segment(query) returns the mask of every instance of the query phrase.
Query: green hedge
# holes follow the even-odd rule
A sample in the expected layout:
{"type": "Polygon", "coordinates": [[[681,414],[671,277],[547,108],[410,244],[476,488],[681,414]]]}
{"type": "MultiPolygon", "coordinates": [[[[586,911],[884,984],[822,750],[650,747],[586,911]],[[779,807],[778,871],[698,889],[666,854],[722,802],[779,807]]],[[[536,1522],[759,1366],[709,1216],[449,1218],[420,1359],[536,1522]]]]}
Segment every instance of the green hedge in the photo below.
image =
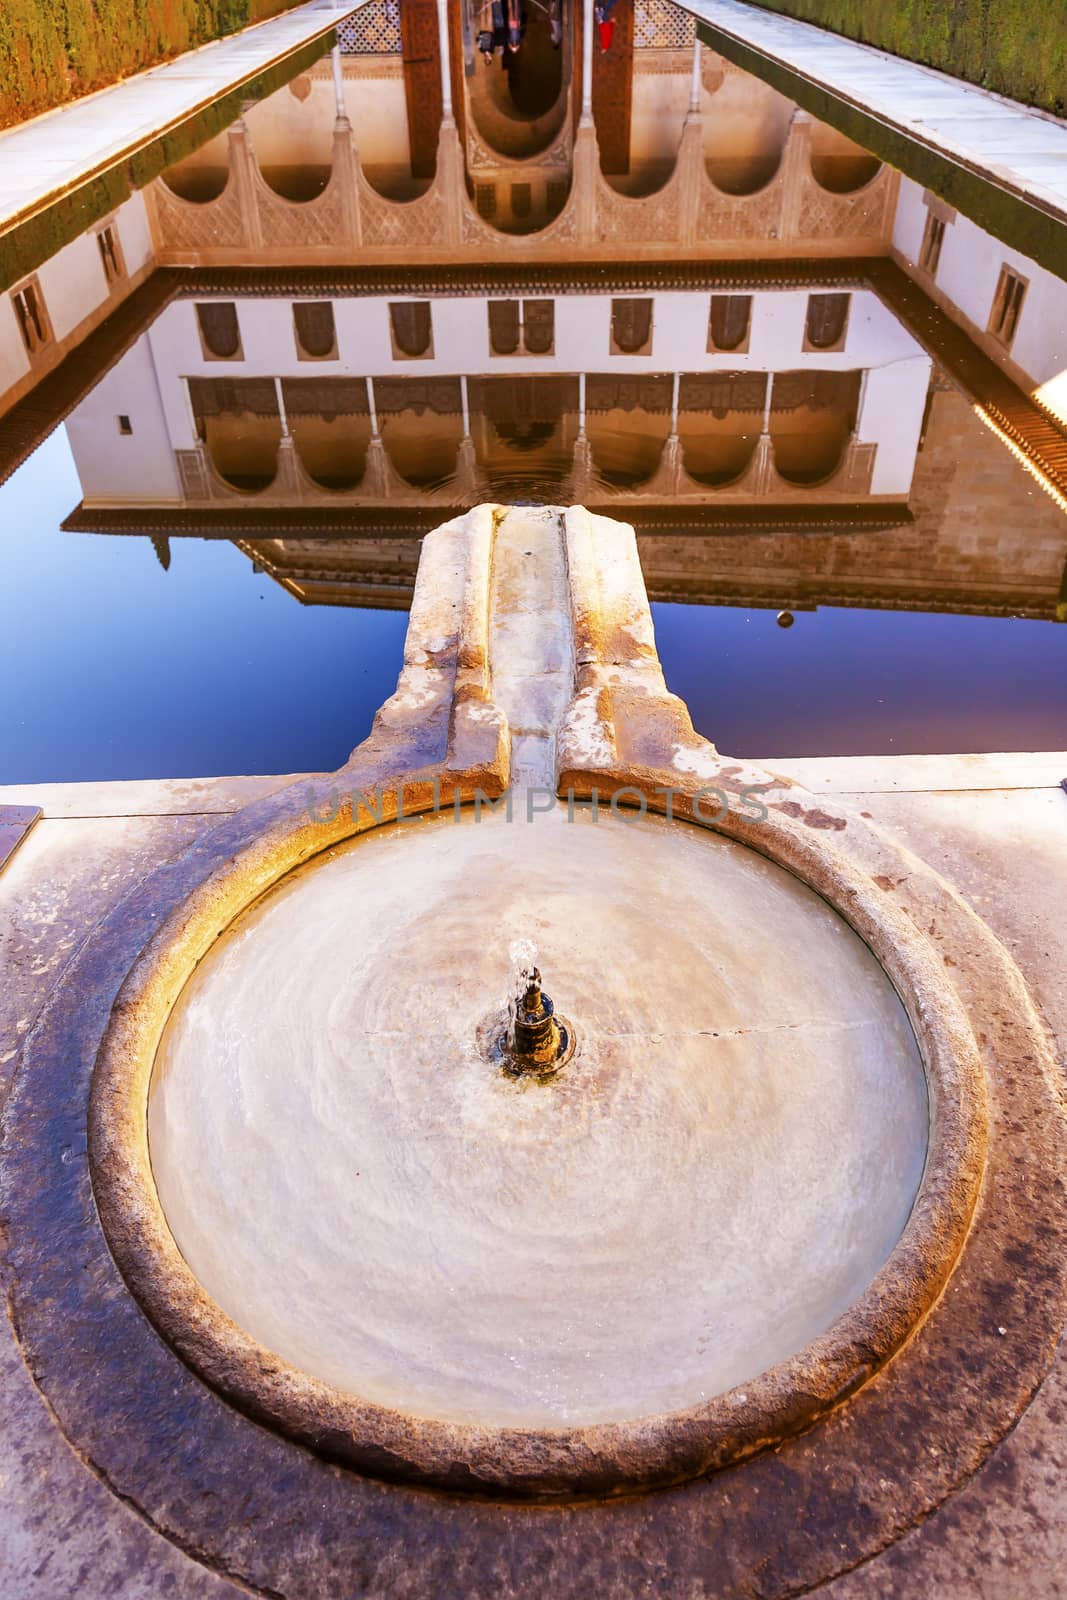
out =
{"type": "Polygon", "coordinates": [[[0,127],[10,126],[76,97],[97,90],[173,56],[287,8],[299,0],[0,0],[0,127]]]}
{"type": "Polygon", "coordinates": [[[1067,109],[1067,0],[899,0],[754,0],[765,8],[810,22],[959,77],[1025,103],[1061,114],[1067,109]]]}

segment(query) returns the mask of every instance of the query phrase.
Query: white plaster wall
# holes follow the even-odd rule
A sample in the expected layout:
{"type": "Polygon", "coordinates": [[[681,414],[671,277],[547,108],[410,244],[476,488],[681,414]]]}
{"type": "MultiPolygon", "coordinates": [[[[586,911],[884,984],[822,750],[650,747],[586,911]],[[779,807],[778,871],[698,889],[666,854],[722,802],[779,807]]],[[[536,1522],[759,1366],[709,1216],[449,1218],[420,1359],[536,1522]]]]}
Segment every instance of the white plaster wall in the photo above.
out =
{"type": "Polygon", "coordinates": [[[145,204],[142,192],[138,191],[120,207],[116,215],[116,222],[128,274],[132,276],[144,266],[153,256],[153,243],[145,204]]]}
{"type": "MultiPolygon", "coordinates": [[[[100,309],[117,290],[109,290],[96,239],[99,223],[90,232],[64,247],[36,272],[55,341],[66,339],[84,320],[100,309]]],[[[153,256],[152,242],[143,197],[137,192],[113,214],[128,276],[133,277],[153,256]]],[[[31,368],[9,293],[0,295],[0,395],[26,376],[31,368]]]]}
{"type": "Polygon", "coordinates": [[[147,336],[142,336],[67,419],[67,432],[82,488],[83,499],[88,503],[181,503],[181,492],[167,420],[165,416],[147,336]],[[120,412],[129,415],[134,432],[128,436],[120,434],[117,420],[120,412]]]}
{"type": "MultiPolygon", "coordinates": [[[[1021,253],[1000,242],[961,214],[946,228],[935,284],[976,330],[986,331],[1002,266],[1006,264],[1028,280],[1029,285],[1009,358],[1039,387],[1067,374],[1067,285],[1021,253]]],[[[893,235],[893,246],[912,266],[917,262],[928,212],[922,185],[902,177],[893,235]]]]}
{"type": "Polygon", "coordinates": [[[108,287],[94,231],[84,235],[65,247],[39,269],[38,275],[55,338],[61,340],[69,334],[107,298],[108,287]]]}
{"type": "Polygon", "coordinates": [[[30,364],[22,338],[16,314],[9,294],[4,294],[0,299],[0,392],[5,392],[29,372],[30,364]]]}
{"type": "Polygon", "coordinates": [[[916,355],[890,364],[869,369],[865,377],[856,429],[857,438],[864,442],[877,442],[878,446],[871,483],[871,493],[905,495],[910,491],[930,377],[931,361],[924,355],[916,355]]]}
{"type": "MultiPolygon", "coordinates": [[[[62,340],[109,298],[109,289],[96,237],[98,225],[63,248],[39,269],[37,274],[56,340],[62,340]]],[[[139,192],[125,202],[115,215],[128,276],[135,274],[151,256],[152,248],[143,199],[139,192]]]]}

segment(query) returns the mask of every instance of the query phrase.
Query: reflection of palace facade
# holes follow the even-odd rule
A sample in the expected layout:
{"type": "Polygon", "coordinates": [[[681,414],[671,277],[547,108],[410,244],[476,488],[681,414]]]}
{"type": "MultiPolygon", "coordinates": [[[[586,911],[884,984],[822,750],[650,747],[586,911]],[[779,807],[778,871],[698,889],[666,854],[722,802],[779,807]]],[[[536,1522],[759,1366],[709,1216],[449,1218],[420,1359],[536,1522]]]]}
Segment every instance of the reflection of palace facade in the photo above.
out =
{"type": "Polygon", "coordinates": [[[69,529],[228,537],[304,603],[405,606],[411,596],[421,533],[450,509],[482,499],[582,500],[635,523],[652,598],[797,608],[834,603],[1057,617],[1066,599],[1067,520],[1016,455],[999,444],[965,397],[872,289],[753,287],[750,294],[689,289],[630,295],[543,291],[536,297],[470,294],[398,299],[382,296],[182,298],[169,305],[73,413],[67,427],[85,494],[69,529]]]}
{"type": "Polygon", "coordinates": [[[483,498],[550,497],[610,505],[799,505],[847,508],[866,501],[902,514],[906,508],[929,382],[930,358],[872,291],[782,289],[720,294],[694,290],[622,295],[587,293],[389,297],[181,299],[169,306],[70,418],[68,425],[87,506],[286,507],[356,508],[458,506],[483,498]]]}
{"type": "Polygon", "coordinates": [[[0,476],[65,417],[84,493],[68,527],[230,537],[304,601],[406,604],[421,531],[447,510],[485,499],[579,500],[637,524],[653,595],[797,606],[825,601],[1055,614],[1063,608],[1067,451],[1058,381],[1067,368],[1067,292],[1059,281],[697,41],[691,16],[664,0],[622,6],[611,52],[594,51],[588,4],[565,6],[559,50],[536,6],[518,59],[487,64],[477,50],[475,0],[372,0],[342,26],[338,48],[178,163],[0,299],[0,476]]]}
{"type": "Polygon", "coordinates": [[[514,60],[485,63],[475,46],[479,7],[466,3],[448,7],[449,26],[442,34],[436,0],[373,0],[342,27],[336,61],[322,63],[166,174],[151,192],[154,231],[164,260],[177,262],[302,261],[456,261],[617,258],[639,245],[643,256],[765,255],[881,253],[889,239],[897,177],[838,134],[697,43],[692,17],[664,0],[645,0],[619,8],[617,35],[607,56],[594,49],[581,6],[564,5],[562,48],[552,48],[547,8],[529,6],[525,43],[514,60]]]}

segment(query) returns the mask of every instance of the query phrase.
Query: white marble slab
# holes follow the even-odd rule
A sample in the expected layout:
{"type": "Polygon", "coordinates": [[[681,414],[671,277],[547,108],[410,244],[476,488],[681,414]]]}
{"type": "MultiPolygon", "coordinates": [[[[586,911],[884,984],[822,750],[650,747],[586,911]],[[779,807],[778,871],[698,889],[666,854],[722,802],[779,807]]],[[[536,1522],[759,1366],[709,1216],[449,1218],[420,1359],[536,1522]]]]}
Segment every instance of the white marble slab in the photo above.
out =
{"type": "Polygon", "coordinates": [[[196,50],[0,133],[0,232],[34,212],[71,187],[86,180],[332,28],[366,0],[311,0],[305,5],[196,50]]]}
{"type": "Polygon", "coordinates": [[[1067,219],[1067,123],[960,80],[808,24],[735,0],[682,0],[692,14],[898,130],[1067,219]]]}

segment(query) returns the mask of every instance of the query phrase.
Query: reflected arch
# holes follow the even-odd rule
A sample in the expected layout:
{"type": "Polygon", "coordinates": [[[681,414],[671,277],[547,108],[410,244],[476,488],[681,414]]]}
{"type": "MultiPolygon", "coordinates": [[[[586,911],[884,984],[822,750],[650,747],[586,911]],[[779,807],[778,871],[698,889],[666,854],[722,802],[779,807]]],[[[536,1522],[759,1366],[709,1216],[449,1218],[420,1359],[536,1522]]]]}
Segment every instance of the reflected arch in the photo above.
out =
{"type": "Polygon", "coordinates": [[[856,424],[862,378],[860,371],[814,371],[809,369],[774,374],[768,425],[779,476],[799,486],[823,482],[836,471],[856,424]]]}
{"type": "Polygon", "coordinates": [[[685,374],[680,378],[678,430],[686,472],[697,482],[710,486],[724,486],[742,476],[751,461],[761,435],[769,375],[763,372],[730,371],[704,374],[685,374]]]}

